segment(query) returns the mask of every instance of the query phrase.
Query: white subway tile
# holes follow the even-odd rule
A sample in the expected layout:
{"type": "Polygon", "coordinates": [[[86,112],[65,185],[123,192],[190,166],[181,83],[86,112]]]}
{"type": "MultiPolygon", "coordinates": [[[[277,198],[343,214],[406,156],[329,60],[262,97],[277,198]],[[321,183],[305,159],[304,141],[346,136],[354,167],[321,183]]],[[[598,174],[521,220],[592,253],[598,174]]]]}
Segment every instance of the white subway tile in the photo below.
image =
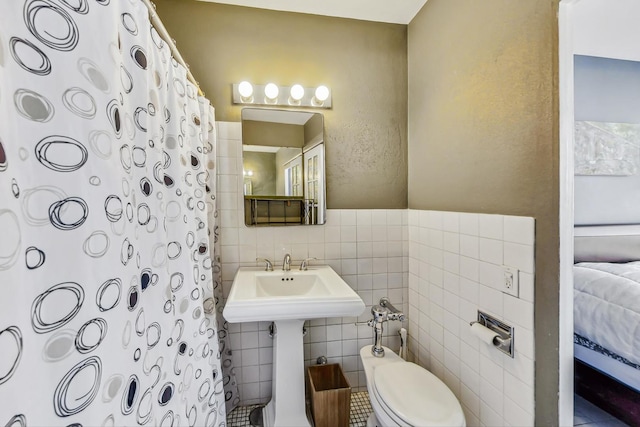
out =
{"type": "MultiPolygon", "coordinates": [[[[504,399],[503,395],[502,390],[496,388],[490,383],[486,381],[481,381],[480,388],[481,410],[481,419],[482,417],[482,413],[485,408],[484,404],[493,411],[494,411],[497,416],[502,417],[504,409],[504,399]]],[[[499,426],[503,424],[486,424],[489,425],[499,426]]],[[[481,376],[482,379],[482,373],[481,376]]]]}
{"type": "Polygon", "coordinates": [[[443,247],[443,233],[441,230],[437,230],[429,229],[428,232],[427,239],[428,237],[428,242],[427,242],[430,247],[438,249],[442,249],[443,247]]]}
{"type": "Polygon", "coordinates": [[[474,236],[478,236],[479,222],[479,215],[474,213],[460,213],[459,216],[460,230],[460,234],[462,234],[474,236]]]}
{"type": "Polygon", "coordinates": [[[460,235],[460,255],[471,258],[475,259],[479,259],[479,238],[475,236],[464,235],[460,235]]]}
{"type": "Polygon", "coordinates": [[[479,280],[480,284],[490,287],[497,290],[502,291],[503,289],[504,276],[503,269],[501,265],[497,265],[486,262],[479,262],[479,280]]]}
{"type": "Polygon", "coordinates": [[[467,279],[477,282],[479,278],[479,269],[478,260],[464,256],[460,256],[460,276],[467,279]]]}
{"type": "Polygon", "coordinates": [[[491,288],[484,285],[480,285],[479,291],[479,295],[478,308],[483,311],[498,317],[498,318],[502,318],[503,314],[503,308],[504,294],[501,292],[491,288]]]}
{"type": "Polygon", "coordinates": [[[342,356],[342,343],[339,341],[330,341],[328,342],[327,343],[327,352],[326,356],[329,357],[337,357],[342,356]]]}
{"type": "Polygon", "coordinates": [[[465,277],[460,277],[459,293],[460,297],[476,305],[479,300],[479,284],[474,280],[469,279],[465,277]]]}
{"type": "Polygon", "coordinates": [[[381,209],[371,210],[371,224],[375,226],[385,225],[386,227],[387,223],[387,210],[381,209]]]}
{"type": "MultiPolygon", "coordinates": [[[[445,328],[444,333],[444,345],[445,349],[458,359],[460,355],[460,341],[458,336],[453,334],[453,333],[445,328]]],[[[455,369],[451,366],[447,364],[445,359],[445,365],[455,373],[459,375],[459,361],[456,362],[458,365],[455,369]]]]}
{"type": "MultiPolygon", "coordinates": [[[[454,295],[459,296],[460,294],[460,277],[457,273],[453,273],[445,271],[443,277],[443,289],[454,294],[454,295]]],[[[458,259],[458,271],[459,269],[459,257],[458,259]]],[[[447,263],[445,259],[445,268],[447,263]]]]}
{"type": "Polygon", "coordinates": [[[502,396],[504,377],[503,367],[497,364],[492,360],[486,357],[482,356],[480,358],[480,375],[485,381],[483,382],[489,383],[498,390],[500,396],[502,396]]]}
{"type": "Polygon", "coordinates": [[[344,259],[353,259],[357,258],[357,245],[354,241],[353,243],[341,243],[340,249],[341,253],[341,257],[344,259]]]}
{"type": "Polygon", "coordinates": [[[346,210],[341,210],[340,217],[340,224],[343,226],[355,226],[357,225],[356,212],[358,211],[351,209],[344,209],[346,210]]]}
{"type": "Polygon", "coordinates": [[[340,227],[340,236],[341,242],[357,242],[357,227],[355,226],[346,226],[344,225],[340,227]]]}
{"type": "Polygon", "coordinates": [[[534,278],[533,274],[527,273],[521,271],[519,274],[519,298],[532,303],[534,302],[534,278]]]}
{"type": "Polygon", "coordinates": [[[368,225],[364,226],[358,225],[356,228],[356,241],[359,242],[371,242],[373,239],[372,230],[371,225],[368,225]]]}
{"type": "Polygon", "coordinates": [[[460,234],[451,232],[443,232],[443,250],[453,253],[458,254],[460,253],[460,234]]]}
{"type": "Polygon", "coordinates": [[[514,243],[504,242],[504,265],[514,267],[527,273],[534,273],[534,250],[533,246],[514,243]]]}
{"type": "Polygon", "coordinates": [[[443,230],[443,212],[439,211],[427,211],[428,224],[428,228],[429,228],[437,230],[443,230]]]}
{"type": "Polygon", "coordinates": [[[461,259],[459,255],[447,252],[443,252],[443,269],[447,272],[453,273],[457,275],[459,273],[460,263],[459,259],[461,259]]]}
{"type": "Polygon", "coordinates": [[[529,245],[533,245],[535,240],[535,219],[530,217],[508,216],[504,216],[504,241],[529,245]]]}
{"type": "Polygon", "coordinates": [[[532,413],[534,412],[534,390],[532,386],[523,382],[507,371],[504,375],[504,394],[513,400],[515,403],[526,411],[532,413]]]}
{"type": "Polygon", "coordinates": [[[428,260],[429,264],[440,269],[443,267],[444,261],[444,254],[443,250],[435,248],[430,247],[429,249],[428,256],[428,260]]]}
{"type": "Polygon", "coordinates": [[[504,295],[504,318],[507,323],[513,323],[526,329],[533,330],[534,323],[533,308],[533,304],[527,301],[508,295],[504,295]]]}
{"type": "Polygon", "coordinates": [[[504,366],[507,371],[527,385],[533,386],[534,382],[534,361],[519,353],[516,346],[515,358],[504,361],[504,366]]]}
{"type": "MultiPolygon", "coordinates": [[[[473,414],[479,415],[480,411],[480,400],[479,396],[472,391],[469,387],[462,382],[461,387],[461,403],[467,407],[473,414]]],[[[467,426],[469,426],[469,423],[467,419],[467,426]]]]}
{"type": "Polygon", "coordinates": [[[479,259],[483,261],[498,265],[503,265],[503,242],[499,240],[484,238],[479,238],[479,259]]]}
{"type": "MultiPolygon", "coordinates": [[[[324,256],[322,258],[318,257],[318,261],[316,262],[326,263],[325,259],[339,259],[341,254],[340,253],[340,243],[326,243],[322,245],[322,247],[324,256]]],[[[311,255],[312,249],[310,244],[310,253],[311,255]]],[[[313,251],[315,252],[315,248],[313,251]]]]}
{"type": "Polygon", "coordinates": [[[324,231],[324,240],[326,243],[333,242],[340,242],[341,240],[340,231],[341,227],[337,226],[325,226],[319,229],[324,231]]]}
{"type": "Polygon", "coordinates": [[[502,215],[480,214],[479,217],[479,236],[488,238],[502,240],[503,238],[503,232],[504,224],[502,215]]]}
{"type": "Polygon", "coordinates": [[[338,228],[341,224],[341,214],[342,210],[338,209],[327,209],[326,216],[325,226],[338,226],[338,228]]]}
{"type": "Polygon", "coordinates": [[[509,399],[509,397],[505,397],[504,406],[504,420],[507,425],[519,427],[532,426],[534,425],[534,418],[533,414],[526,411],[516,404],[513,400],[509,399]]]}
{"type": "Polygon", "coordinates": [[[443,227],[442,227],[444,231],[458,233],[460,229],[460,214],[457,212],[443,212],[442,215],[443,223],[443,227]]]}
{"type": "Polygon", "coordinates": [[[341,275],[353,275],[357,274],[357,260],[355,259],[342,259],[341,266],[341,275]]]}
{"type": "Polygon", "coordinates": [[[367,209],[358,209],[356,212],[356,221],[358,226],[371,226],[372,222],[372,214],[371,210],[367,209]]]}
{"type": "Polygon", "coordinates": [[[480,391],[480,381],[479,368],[471,367],[465,363],[461,363],[460,367],[461,369],[461,380],[463,384],[467,387],[474,393],[479,395],[480,391]]]}
{"type": "Polygon", "coordinates": [[[356,243],[357,251],[357,257],[360,258],[372,258],[373,254],[373,244],[369,241],[359,241],[356,243]]]}
{"type": "Polygon", "coordinates": [[[384,246],[384,241],[385,243],[388,239],[387,232],[387,226],[385,225],[373,225],[370,227],[371,231],[371,240],[375,242],[381,242],[383,243],[378,246],[384,246]]]}
{"type": "Polygon", "coordinates": [[[398,226],[403,225],[403,215],[404,211],[402,210],[395,209],[391,209],[386,211],[387,213],[387,224],[390,225],[396,225],[398,226]]]}

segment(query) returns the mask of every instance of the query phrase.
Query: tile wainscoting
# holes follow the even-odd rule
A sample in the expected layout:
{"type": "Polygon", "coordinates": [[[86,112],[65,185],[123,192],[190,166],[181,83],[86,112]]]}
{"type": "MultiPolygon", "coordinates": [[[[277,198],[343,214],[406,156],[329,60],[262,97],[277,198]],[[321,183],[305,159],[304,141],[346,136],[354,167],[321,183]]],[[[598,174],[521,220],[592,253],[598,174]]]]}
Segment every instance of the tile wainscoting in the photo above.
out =
{"type": "MultiPolygon", "coordinates": [[[[226,298],[238,266],[257,266],[256,257],[269,258],[279,267],[285,254],[290,253],[296,264],[306,257],[317,257],[315,262],[331,265],[364,300],[367,310],[358,318],[330,318],[307,322],[308,332],[304,339],[305,364],[315,363],[317,356],[326,355],[330,363],[340,363],[355,391],[365,391],[366,383],[358,352],[361,347],[372,342],[373,332],[370,327],[354,323],[370,319],[370,307],[386,295],[409,316],[405,324],[388,322],[383,343],[394,349],[399,347],[398,329],[402,326],[408,328],[410,359],[429,369],[449,386],[463,405],[468,425],[534,425],[534,352],[533,327],[535,222],[533,218],[482,214],[412,210],[328,210],[326,225],[249,228],[244,225],[241,125],[235,122],[218,122],[218,206],[221,217],[221,253],[223,284],[226,298]],[[476,319],[477,310],[485,311],[515,327],[515,359],[482,343],[469,333],[469,322],[476,319]],[[520,287],[519,298],[502,293],[503,265],[518,268],[520,287]]],[[[268,335],[269,322],[230,324],[230,340],[242,405],[266,403],[271,396],[272,342],[268,335]]]]}
{"type": "MultiPolygon", "coordinates": [[[[244,223],[241,129],[240,122],[217,122],[218,144],[218,207],[221,218],[221,256],[224,294],[226,299],[238,267],[262,265],[256,262],[256,257],[267,258],[274,262],[274,268],[281,268],[284,255],[288,252],[292,257],[292,268],[297,268],[301,260],[308,257],[318,258],[312,263],[329,264],[360,296],[368,307],[360,317],[319,319],[307,322],[308,333],[304,338],[305,365],[314,364],[319,356],[326,356],[329,363],[340,363],[354,391],[366,391],[366,383],[359,355],[360,348],[373,342],[373,328],[354,322],[369,320],[371,306],[378,303],[381,297],[387,296],[393,304],[408,310],[406,297],[408,289],[408,245],[407,210],[328,210],[326,225],[247,228],[244,223]]],[[[230,341],[242,405],[266,403],[271,395],[272,359],[272,341],[268,334],[269,322],[230,324],[230,341]]],[[[383,344],[398,350],[400,342],[398,332],[402,324],[390,321],[386,327],[383,344]]]]}
{"type": "Polygon", "coordinates": [[[415,362],[427,368],[445,382],[462,403],[468,425],[505,426],[534,425],[534,323],[533,312],[534,290],[534,247],[535,223],[533,218],[482,214],[410,210],[408,219],[409,235],[409,347],[415,362]],[[470,322],[476,320],[479,309],[514,327],[515,358],[511,357],[484,343],[470,333],[470,322]],[[519,272],[519,298],[503,293],[503,265],[517,268],[519,272]]]}

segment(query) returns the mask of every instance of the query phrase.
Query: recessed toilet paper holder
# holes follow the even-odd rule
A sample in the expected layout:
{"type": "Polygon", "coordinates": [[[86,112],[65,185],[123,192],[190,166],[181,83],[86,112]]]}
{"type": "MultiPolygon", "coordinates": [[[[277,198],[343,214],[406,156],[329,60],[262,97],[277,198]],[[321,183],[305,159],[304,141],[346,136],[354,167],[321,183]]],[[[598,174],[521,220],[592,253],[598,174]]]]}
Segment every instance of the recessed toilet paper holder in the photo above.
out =
{"type": "Polygon", "coordinates": [[[499,350],[513,358],[514,358],[514,328],[482,311],[478,310],[477,321],[470,322],[470,325],[478,323],[496,333],[497,335],[493,340],[493,345],[499,350]]]}

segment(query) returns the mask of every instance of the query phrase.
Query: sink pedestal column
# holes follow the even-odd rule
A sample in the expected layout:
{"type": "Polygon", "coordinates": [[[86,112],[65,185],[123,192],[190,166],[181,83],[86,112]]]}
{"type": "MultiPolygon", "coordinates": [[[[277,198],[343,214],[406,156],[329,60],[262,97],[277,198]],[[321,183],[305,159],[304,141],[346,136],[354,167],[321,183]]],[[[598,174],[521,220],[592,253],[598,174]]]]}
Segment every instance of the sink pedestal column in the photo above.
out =
{"type": "Polygon", "coordinates": [[[263,411],[263,423],[265,427],[305,427],[310,425],[306,415],[305,392],[304,354],[303,341],[303,328],[304,320],[275,320],[276,332],[274,337],[273,354],[272,398],[263,411]]]}

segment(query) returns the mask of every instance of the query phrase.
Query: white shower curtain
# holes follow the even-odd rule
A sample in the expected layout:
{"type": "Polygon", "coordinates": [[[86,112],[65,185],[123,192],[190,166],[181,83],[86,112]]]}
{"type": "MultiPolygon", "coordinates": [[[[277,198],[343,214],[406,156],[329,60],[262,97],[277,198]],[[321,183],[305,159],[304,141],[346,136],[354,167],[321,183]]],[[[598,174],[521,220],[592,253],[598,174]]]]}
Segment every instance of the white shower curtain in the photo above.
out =
{"type": "Polygon", "coordinates": [[[213,109],[186,77],[186,70],[172,59],[169,48],[150,25],[146,6],[139,0],[5,0],[0,11],[0,425],[23,426],[226,425],[224,409],[238,402],[224,325],[215,306],[221,292],[215,241],[215,138],[213,109]]]}

